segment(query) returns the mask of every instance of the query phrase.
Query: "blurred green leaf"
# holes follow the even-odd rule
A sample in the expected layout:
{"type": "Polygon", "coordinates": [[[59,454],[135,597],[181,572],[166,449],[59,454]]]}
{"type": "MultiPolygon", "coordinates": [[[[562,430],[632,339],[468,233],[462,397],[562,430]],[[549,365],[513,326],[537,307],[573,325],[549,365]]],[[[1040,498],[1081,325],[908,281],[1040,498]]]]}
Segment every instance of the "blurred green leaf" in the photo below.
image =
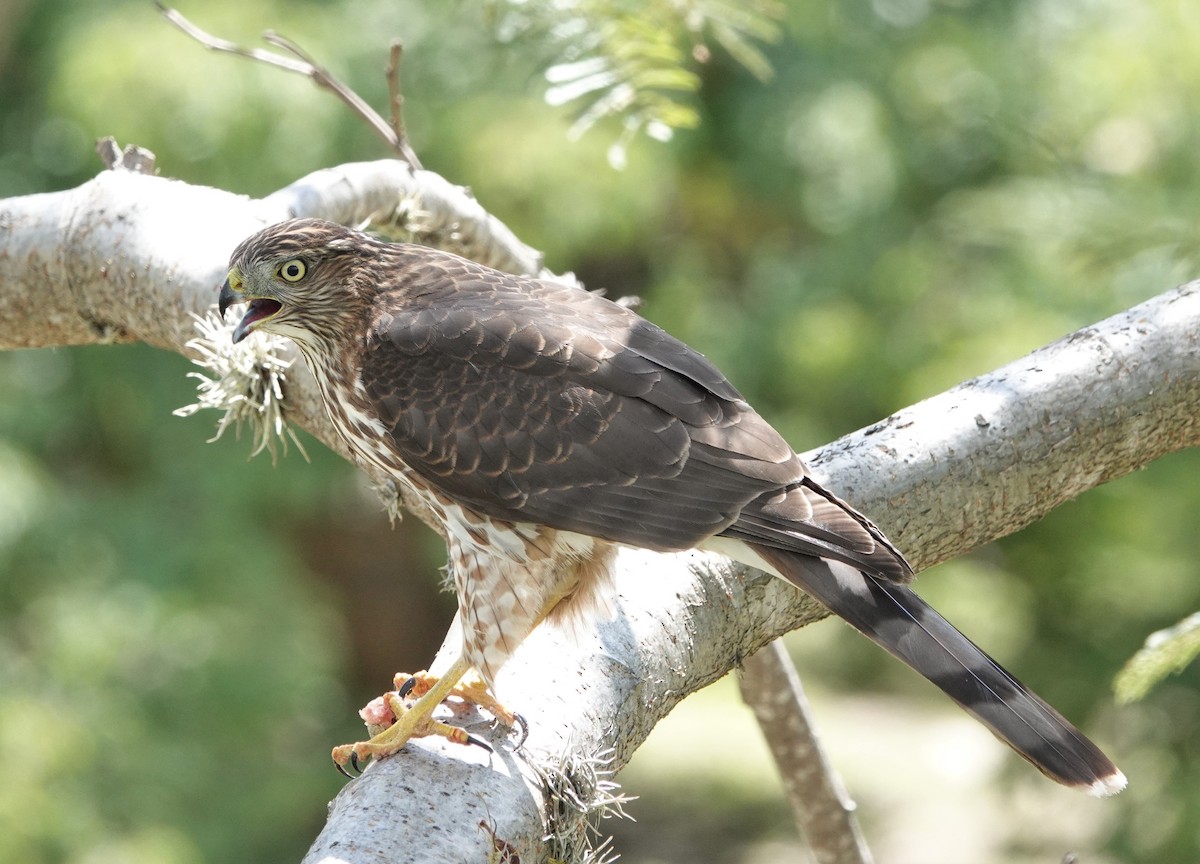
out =
{"type": "Polygon", "coordinates": [[[1138,701],[1145,697],[1151,689],[1169,675],[1180,673],[1200,655],[1200,613],[1195,613],[1171,627],[1155,632],[1148,637],[1144,646],[1125,665],[1114,680],[1114,688],[1118,701],[1125,703],[1138,701]]]}
{"type": "Polygon", "coordinates": [[[780,40],[782,32],[778,23],[784,16],[784,5],[776,0],[747,0],[743,2],[724,0],[695,0],[693,21],[700,20],[711,30],[713,38],[737,61],[761,81],[765,82],[773,76],[773,70],[769,60],[755,43],[774,43],[780,40]]]}

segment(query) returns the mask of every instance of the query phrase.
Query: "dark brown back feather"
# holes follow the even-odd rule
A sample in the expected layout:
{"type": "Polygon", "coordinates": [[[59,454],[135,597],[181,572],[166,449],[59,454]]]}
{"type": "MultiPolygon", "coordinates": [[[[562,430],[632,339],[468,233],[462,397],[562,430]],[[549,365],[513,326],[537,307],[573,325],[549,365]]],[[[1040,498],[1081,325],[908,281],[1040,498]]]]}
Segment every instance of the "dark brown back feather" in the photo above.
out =
{"type": "Polygon", "coordinates": [[[630,311],[599,296],[547,282],[504,275],[453,256],[422,250],[393,258],[388,290],[379,295],[362,368],[362,381],[400,456],[432,486],[491,517],[537,523],[658,550],[687,549],[718,533],[845,561],[893,580],[912,575],[901,557],[866,519],[819,487],[790,447],[704,356],[630,311]]]}

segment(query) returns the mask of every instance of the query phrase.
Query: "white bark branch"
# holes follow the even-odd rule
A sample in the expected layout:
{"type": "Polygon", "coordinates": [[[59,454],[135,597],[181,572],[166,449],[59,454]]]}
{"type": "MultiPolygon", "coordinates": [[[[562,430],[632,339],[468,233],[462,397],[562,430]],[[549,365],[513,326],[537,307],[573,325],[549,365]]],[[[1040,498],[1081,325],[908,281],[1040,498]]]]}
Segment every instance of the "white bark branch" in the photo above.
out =
{"type": "MultiPolygon", "coordinates": [[[[587,787],[597,781],[589,757],[610,750],[612,768],[622,767],[656,722],[685,695],[715,680],[774,638],[823,614],[790,587],[698,552],[669,556],[624,550],[618,580],[620,616],[577,642],[552,631],[534,633],[503,671],[497,687],[505,702],[531,720],[525,755],[421,742],[370,769],[341,793],[307,861],[492,860],[539,860],[547,856],[545,778],[587,787]]],[[[832,488],[875,518],[919,567],[952,557],[1034,520],[1066,499],[1196,442],[1200,396],[1200,288],[1188,284],[829,445],[810,458],[832,488]]],[[[537,273],[542,262],[459,188],[397,163],[367,163],[319,172],[262,201],[127,172],[106,172],[76,190],[0,201],[0,349],[138,339],[182,354],[195,332],[189,314],[212,307],[232,246],[260,226],[298,213],[348,221],[393,222],[408,234],[427,225],[459,225],[436,239],[505,269],[537,273]],[[438,221],[420,219],[444,207],[438,221]]],[[[298,367],[286,391],[289,418],[339,451],[310,378],[298,367]]],[[[554,815],[560,837],[579,830],[579,815],[568,808],[554,815]]],[[[573,794],[586,803],[593,791],[581,787],[573,794]]]]}

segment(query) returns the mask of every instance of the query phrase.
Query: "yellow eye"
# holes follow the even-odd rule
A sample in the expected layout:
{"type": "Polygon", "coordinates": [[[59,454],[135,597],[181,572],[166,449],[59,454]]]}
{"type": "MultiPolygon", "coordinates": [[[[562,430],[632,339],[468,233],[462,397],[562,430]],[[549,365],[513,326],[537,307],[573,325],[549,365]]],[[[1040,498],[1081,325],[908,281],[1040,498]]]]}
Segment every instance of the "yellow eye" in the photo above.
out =
{"type": "Polygon", "coordinates": [[[298,282],[305,276],[307,269],[305,262],[300,259],[290,259],[277,266],[276,270],[276,274],[288,282],[298,282]]]}

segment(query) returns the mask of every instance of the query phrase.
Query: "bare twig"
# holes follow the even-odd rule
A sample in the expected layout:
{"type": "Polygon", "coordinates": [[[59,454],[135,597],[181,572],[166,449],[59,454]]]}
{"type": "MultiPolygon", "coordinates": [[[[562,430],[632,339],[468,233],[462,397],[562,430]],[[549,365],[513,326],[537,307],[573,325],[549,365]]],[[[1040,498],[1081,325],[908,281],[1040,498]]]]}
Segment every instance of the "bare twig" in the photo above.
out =
{"type": "Polygon", "coordinates": [[[156,6],[165,18],[184,33],[210,50],[232,54],[282,68],[289,71],[308,76],[311,71],[310,65],[289,59],[273,53],[256,49],[245,48],[234,43],[211,35],[194,25],[176,10],[156,1],[156,6]]]}
{"type": "MultiPolygon", "coordinates": [[[[263,50],[244,47],[212,35],[193,24],[176,10],[156,1],[156,6],[164,17],[178,29],[210,50],[232,54],[309,77],[319,87],[331,91],[362,119],[405,161],[415,170],[423,167],[409,144],[393,100],[393,121],[390,125],[370,105],[318,63],[294,42],[272,31],[264,33],[264,40],[294,56],[290,57],[263,50]]],[[[393,50],[393,63],[397,56],[393,50]]]]}
{"type": "Polygon", "coordinates": [[[310,67],[309,75],[318,85],[330,90],[371,126],[397,153],[415,169],[423,168],[404,135],[402,124],[389,124],[368,104],[351,89],[342,83],[292,41],[272,31],[263,34],[266,41],[295,55],[310,67]]]}
{"type": "Polygon", "coordinates": [[[390,47],[390,59],[385,71],[386,79],[388,83],[391,126],[394,133],[400,141],[407,141],[403,118],[403,97],[400,90],[398,72],[403,50],[403,46],[400,40],[394,40],[390,47]]]}

